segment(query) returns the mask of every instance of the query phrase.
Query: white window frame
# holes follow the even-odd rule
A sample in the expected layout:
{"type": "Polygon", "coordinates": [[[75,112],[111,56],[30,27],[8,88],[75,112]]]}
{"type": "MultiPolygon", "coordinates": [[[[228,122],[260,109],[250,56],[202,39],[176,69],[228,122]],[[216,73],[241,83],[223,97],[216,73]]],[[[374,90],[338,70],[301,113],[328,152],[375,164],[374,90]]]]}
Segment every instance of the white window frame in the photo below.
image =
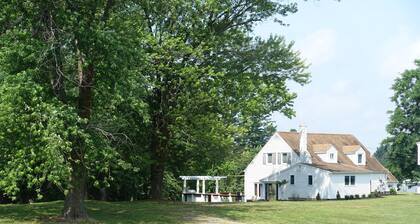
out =
{"type": "Polygon", "coordinates": [[[274,158],[273,153],[268,153],[266,154],[267,158],[267,164],[273,164],[274,163],[273,160],[274,158]],[[269,155],[271,155],[271,162],[269,159],[269,155]]]}

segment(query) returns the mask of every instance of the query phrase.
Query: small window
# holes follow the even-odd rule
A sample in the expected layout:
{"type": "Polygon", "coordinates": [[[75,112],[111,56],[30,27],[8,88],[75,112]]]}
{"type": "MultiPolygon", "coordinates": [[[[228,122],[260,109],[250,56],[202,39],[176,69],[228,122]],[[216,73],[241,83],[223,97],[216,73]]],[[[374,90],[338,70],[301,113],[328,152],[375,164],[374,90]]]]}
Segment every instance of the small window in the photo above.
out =
{"type": "Polygon", "coordinates": [[[290,175],[290,184],[293,185],[294,185],[294,175],[290,175]]]}
{"type": "Polygon", "coordinates": [[[255,188],[254,193],[255,196],[258,196],[258,184],[255,184],[254,187],[255,188]]]}
{"type": "Polygon", "coordinates": [[[282,153],[282,163],[286,164],[288,161],[288,153],[282,153]]]}
{"type": "Polygon", "coordinates": [[[362,162],[363,154],[358,154],[358,163],[361,164],[362,162]]]}
{"type": "Polygon", "coordinates": [[[333,160],[334,158],[334,153],[330,153],[330,159],[333,160]]]}
{"type": "Polygon", "coordinates": [[[355,185],[355,176],[350,176],[350,183],[351,185],[355,185]]]}
{"type": "Polygon", "coordinates": [[[349,176],[345,176],[345,184],[346,186],[349,185],[349,176]]]}
{"type": "Polygon", "coordinates": [[[308,185],[312,185],[313,183],[313,179],[312,175],[308,175],[308,185]]]}
{"type": "Polygon", "coordinates": [[[273,154],[272,153],[268,153],[267,156],[267,163],[272,164],[273,162],[273,154]]]}

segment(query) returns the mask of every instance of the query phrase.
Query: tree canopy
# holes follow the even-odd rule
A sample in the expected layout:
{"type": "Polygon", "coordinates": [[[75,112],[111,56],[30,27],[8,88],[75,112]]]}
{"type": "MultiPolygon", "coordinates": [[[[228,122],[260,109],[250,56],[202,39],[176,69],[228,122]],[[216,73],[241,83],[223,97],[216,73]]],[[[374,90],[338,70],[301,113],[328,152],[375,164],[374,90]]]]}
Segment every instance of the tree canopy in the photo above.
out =
{"type": "Polygon", "coordinates": [[[390,121],[387,127],[389,137],[382,142],[381,150],[375,154],[378,155],[385,160],[385,164],[394,175],[400,180],[407,179],[420,179],[420,168],[417,164],[417,149],[416,142],[418,142],[420,138],[420,61],[416,61],[416,68],[403,72],[400,77],[396,78],[395,82],[392,88],[395,93],[391,99],[395,105],[395,109],[390,112],[390,121]]]}
{"type": "MultiPolygon", "coordinates": [[[[295,82],[303,85],[310,81],[305,64],[293,48],[293,42],[287,42],[281,35],[263,39],[253,35],[253,29],[258,22],[275,18],[282,25],[281,18],[297,11],[296,4],[265,0],[187,1],[116,1],[112,0],[92,1],[21,1],[9,0],[0,2],[0,193],[4,199],[13,201],[66,199],[63,214],[68,219],[87,218],[83,202],[85,198],[98,198],[112,200],[128,200],[145,198],[162,199],[177,199],[181,183],[176,178],[181,174],[212,174],[239,175],[256,151],[275,130],[270,117],[275,110],[289,117],[294,115],[293,102],[297,95],[288,89],[287,82],[295,82]]],[[[240,190],[241,182],[234,179],[224,187],[230,190],[240,190]]]]}

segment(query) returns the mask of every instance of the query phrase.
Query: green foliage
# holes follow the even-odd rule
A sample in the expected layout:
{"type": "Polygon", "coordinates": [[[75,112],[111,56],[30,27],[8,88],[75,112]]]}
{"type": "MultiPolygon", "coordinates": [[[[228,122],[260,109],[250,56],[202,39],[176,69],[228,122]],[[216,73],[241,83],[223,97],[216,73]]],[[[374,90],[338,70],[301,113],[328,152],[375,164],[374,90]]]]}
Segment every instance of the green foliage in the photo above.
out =
{"type": "Polygon", "coordinates": [[[126,200],[148,198],[155,189],[164,189],[160,193],[167,199],[178,200],[181,187],[178,175],[228,175],[228,180],[220,183],[223,191],[243,191],[242,173],[257,151],[276,130],[270,118],[272,113],[277,111],[288,117],[294,116],[293,105],[296,94],[288,89],[287,84],[293,82],[303,85],[309,82],[307,67],[293,48],[293,44],[278,36],[262,39],[253,35],[253,29],[258,22],[276,17],[282,25],[281,18],[297,11],[297,3],[286,3],[268,0],[234,1],[41,1],[1,1],[0,9],[0,192],[16,200],[32,191],[40,200],[45,193],[56,187],[64,194],[72,187],[70,179],[79,165],[87,173],[88,197],[98,198],[99,193],[111,200],[126,200]],[[84,85],[86,74],[92,74],[92,82],[84,85]],[[93,93],[83,95],[87,91],[93,93]]]}
{"type": "Polygon", "coordinates": [[[83,137],[86,135],[77,128],[78,124],[83,122],[77,115],[74,108],[67,107],[62,105],[57,101],[49,97],[44,88],[33,81],[27,72],[23,72],[13,76],[7,77],[1,82],[0,90],[0,188],[8,195],[16,196],[21,188],[27,188],[37,192],[38,199],[43,198],[40,192],[42,184],[46,182],[50,182],[62,188],[66,187],[67,179],[70,172],[68,165],[66,156],[71,150],[72,144],[71,139],[76,136],[83,137]]]}
{"type": "MultiPolygon", "coordinates": [[[[416,164],[417,152],[416,143],[420,138],[420,62],[416,61],[417,68],[411,70],[407,70],[396,79],[392,88],[394,92],[392,100],[396,107],[391,113],[390,121],[386,129],[391,136],[384,140],[381,147],[383,148],[386,160],[385,164],[390,171],[400,180],[407,179],[420,179],[420,167],[416,164]]],[[[382,153],[382,149],[378,154],[382,153]]]]}
{"type": "Polygon", "coordinates": [[[397,193],[396,189],[392,188],[390,190],[390,195],[397,195],[397,193]]]}

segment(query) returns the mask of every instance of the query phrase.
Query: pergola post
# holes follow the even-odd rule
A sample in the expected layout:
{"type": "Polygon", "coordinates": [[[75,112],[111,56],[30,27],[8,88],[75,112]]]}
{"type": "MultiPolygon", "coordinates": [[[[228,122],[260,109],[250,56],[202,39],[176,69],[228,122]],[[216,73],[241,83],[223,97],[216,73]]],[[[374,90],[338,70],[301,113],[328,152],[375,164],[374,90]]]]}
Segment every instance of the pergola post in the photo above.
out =
{"type": "Polygon", "coordinates": [[[200,193],[199,189],[199,185],[200,185],[199,181],[197,178],[196,185],[196,193],[200,193]]]}
{"type": "Polygon", "coordinates": [[[201,180],[203,181],[202,190],[202,194],[205,194],[205,179],[201,180]]]}
{"type": "Polygon", "coordinates": [[[186,192],[187,190],[186,179],[184,179],[183,186],[183,192],[186,192]]]}
{"type": "Polygon", "coordinates": [[[218,194],[219,192],[218,178],[217,180],[216,178],[216,184],[215,193],[218,194]]]}

